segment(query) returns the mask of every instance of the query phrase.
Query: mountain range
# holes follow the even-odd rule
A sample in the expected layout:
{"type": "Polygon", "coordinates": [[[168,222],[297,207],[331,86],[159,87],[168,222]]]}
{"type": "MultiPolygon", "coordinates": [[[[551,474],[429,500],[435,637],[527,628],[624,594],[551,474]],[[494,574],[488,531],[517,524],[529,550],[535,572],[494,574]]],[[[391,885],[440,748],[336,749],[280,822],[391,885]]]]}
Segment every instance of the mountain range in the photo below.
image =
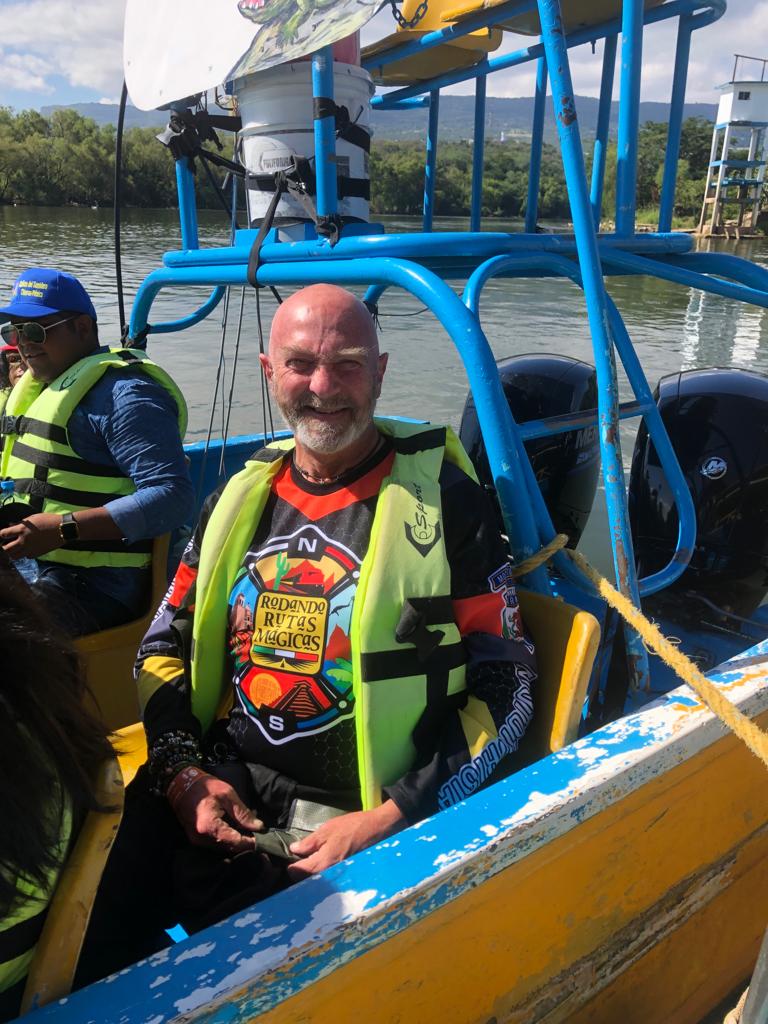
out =
{"type": "MultiPolygon", "coordinates": [[[[486,104],[486,139],[529,136],[534,102],[533,97],[488,97],[486,104]]],[[[427,113],[425,109],[391,112],[373,109],[371,122],[375,139],[380,140],[422,139],[426,127],[427,113]]],[[[474,118],[474,99],[470,96],[443,95],[440,99],[440,138],[453,141],[472,138],[474,118]]],[[[68,106],[87,118],[91,118],[100,125],[117,123],[118,105],[102,103],[79,103],[68,106]]],[[[594,136],[599,101],[595,97],[576,96],[576,106],[584,136],[594,136]]],[[[162,128],[166,122],[166,113],[161,111],[142,111],[130,106],[126,109],[125,126],[162,128]]],[[[640,106],[640,122],[667,122],[670,104],[660,102],[642,102],[640,106]]],[[[693,103],[685,105],[685,117],[697,116],[713,122],[717,108],[715,104],[693,103]]],[[[547,111],[545,134],[551,141],[555,135],[555,126],[550,105],[547,111]]],[[[618,102],[613,102],[610,122],[612,134],[616,133],[618,121],[618,102]]],[[[41,109],[42,116],[48,116],[61,106],[46,106],[41,109]]]]}

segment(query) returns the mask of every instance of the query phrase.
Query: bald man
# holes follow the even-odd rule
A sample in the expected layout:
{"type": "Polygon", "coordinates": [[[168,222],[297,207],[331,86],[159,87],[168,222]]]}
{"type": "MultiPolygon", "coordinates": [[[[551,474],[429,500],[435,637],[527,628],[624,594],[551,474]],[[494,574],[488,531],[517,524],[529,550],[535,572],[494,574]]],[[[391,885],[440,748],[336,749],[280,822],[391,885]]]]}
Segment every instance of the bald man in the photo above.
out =
{"type": "MultiPolygon", "coordinates": [[[[294,438],[266,446],[208,502],[170,591],[139,651],[137,679],[149,749],[149,765],[129,791],[127,823],[139,821],[140,834],[124,867],[113,857],[118,889],[126,895],[125,871],[138,872],[137,850],[152,850],[149,871],[142,877],[141,922],[153,907],[162,925],[180,921],[193,930],[320,870],[465,797],[505,769],[532,714],[533,648],[523,631],[506,556],[489,504],[457,439],[449,429],[373,419],[387,364],[369,312],[356,297],[337,287],[318,285],[297,292],[279,307],[261,367],[294,438]],[[158,840],[173,856],[157,855],[158,840]]],[[[130,904],[103,911],[105,922],[119,920],[122,942],[130,933],[130,904]]],[[[136,944],[132,956],[149,951],[136,944]]]]}

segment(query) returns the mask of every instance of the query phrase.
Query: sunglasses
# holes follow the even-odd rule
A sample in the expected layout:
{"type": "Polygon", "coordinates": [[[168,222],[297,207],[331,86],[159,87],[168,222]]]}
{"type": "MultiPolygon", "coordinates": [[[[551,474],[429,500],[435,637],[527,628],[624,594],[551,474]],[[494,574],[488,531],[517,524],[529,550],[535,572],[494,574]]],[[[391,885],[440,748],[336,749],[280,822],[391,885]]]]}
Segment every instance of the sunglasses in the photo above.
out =
{"type": "Polygon", "coordinates": [[[6,344],[17,346],[20,339],[36,344],[45,344],[47,331],[75,319],[79,314],[74,314],[54,323],[45,326],[33,321],[18,324],[6,323],[0,326],[0,336],[6,344]]]}

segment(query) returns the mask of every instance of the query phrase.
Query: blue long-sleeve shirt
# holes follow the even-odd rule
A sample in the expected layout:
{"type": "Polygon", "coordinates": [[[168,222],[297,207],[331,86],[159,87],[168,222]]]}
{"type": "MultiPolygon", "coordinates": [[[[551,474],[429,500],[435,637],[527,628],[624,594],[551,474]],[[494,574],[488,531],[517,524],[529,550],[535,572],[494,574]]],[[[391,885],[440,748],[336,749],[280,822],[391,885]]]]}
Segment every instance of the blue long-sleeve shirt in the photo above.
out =
{"type": "MultiPolygon", "coordinates": [[[[96,463],[116,466],[135,483],[136,493],[104,503],[106,508],[128,542],[158,536],[180,527],[190,520],[194,506],[194,493],[178,429],[178,413],[174,400],[164,388],[140,371],[109,370],[84,397],[70,418],[68,426],[71,446],[80,457],[96,463]]],[[[89,586],[105,593],[128,607],[136,607],[145,597],[149,574],[147,569],[103,567],[76,571],[87,576],[89,586]]]]}

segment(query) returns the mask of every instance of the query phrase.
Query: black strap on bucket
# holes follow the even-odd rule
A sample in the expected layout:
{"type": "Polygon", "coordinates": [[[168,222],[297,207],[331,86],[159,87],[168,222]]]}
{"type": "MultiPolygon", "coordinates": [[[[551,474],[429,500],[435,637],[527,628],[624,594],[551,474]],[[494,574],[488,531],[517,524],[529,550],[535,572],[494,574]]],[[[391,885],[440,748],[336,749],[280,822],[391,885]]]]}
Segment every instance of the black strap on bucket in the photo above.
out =
{"type": "Polygon", "coordinates": [[[330,117],[334,118],[336,127],[335,129],[337,138],[344,140],[369,153],[371,138],[370,133],[364,128],[351,120],[348,108],[338,105],[331,99],[327,97],[315,97],[313,101],[313,120],[319,120],[330,117]]]}

